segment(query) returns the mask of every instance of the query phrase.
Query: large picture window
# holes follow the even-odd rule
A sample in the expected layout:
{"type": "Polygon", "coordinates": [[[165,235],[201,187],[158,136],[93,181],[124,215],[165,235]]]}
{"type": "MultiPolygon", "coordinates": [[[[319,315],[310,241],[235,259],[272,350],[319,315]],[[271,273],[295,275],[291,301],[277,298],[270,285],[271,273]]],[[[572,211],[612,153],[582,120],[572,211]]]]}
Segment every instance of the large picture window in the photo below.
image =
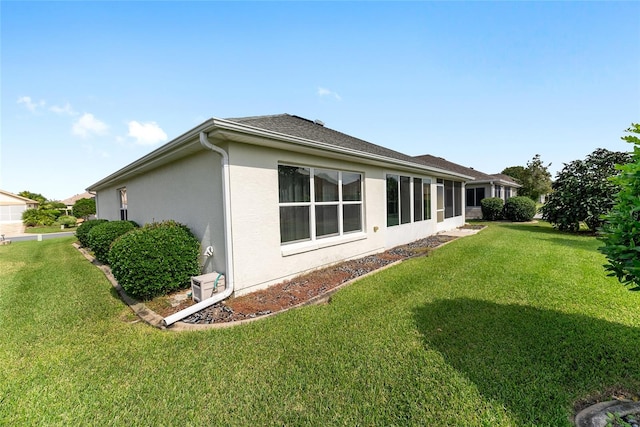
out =
{"type": "Polygon", "coordinates": [[[289,243],[340,235],[351,232],[362,231],[362,175],[358,173],[316,168],[303,167],[284,165],[278,165],[280,225],[281,243],[289,243]]]}
{"type": "Polygon", "coordinates": [[[387,226],[392,226],[431,219],[431,181],[427,179],[391,174],[386,175],[387,226]]]}

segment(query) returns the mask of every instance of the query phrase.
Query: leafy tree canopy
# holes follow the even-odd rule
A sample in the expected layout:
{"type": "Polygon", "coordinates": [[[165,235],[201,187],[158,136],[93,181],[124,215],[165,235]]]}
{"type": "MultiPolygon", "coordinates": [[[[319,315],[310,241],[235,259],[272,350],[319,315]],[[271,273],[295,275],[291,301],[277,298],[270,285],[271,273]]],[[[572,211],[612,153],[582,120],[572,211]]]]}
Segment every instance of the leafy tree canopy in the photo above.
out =
{"type": "Polygon", "coordinates": [[[23,197],[39,202],[40,205],[46,204],[47,200],[42,194],[30,192],[25,190],[18,193],[18,197],[19,196],[23,197]]]}
{"type": "Polygon", "coordinates": [[[640,136],[640,124],[633,124],[625,131],[631,134],[621,138],[634,145],[631,161],[626,164],[616,166],[621,173],[612,179],[612,183],[620,189],[615,198],[615,204],[605,219],[603,230],[602,239],[605,245],[600,248],[607,258],[609,263],[604,267],[610,272],[609,276],[615,276],[621,283],[632,286],[631,290],[640,290],[640,136]]]}
{"type": "Polygon", "coordinates": [[[575,232],[579,230],[580,222],[584,222],[590,230],[595,231],[602,226],[603,221],[602,216],[610,211],[614,203],[614,196],[619,190],[618,185],[609,179],[617,174],[616,165],[629,163],[630,155],[624,152],[614,152],[604,149],[597,149],[583,160],[576,160],[564,165],[563,169],[558,173],[552,185],[553,190],[542,209],[543,218],[551,223],[560,230],[575,232]]]}
{"type": "Polygon", "coordinates": [[[86,218],[96,213],[96,206],[95,199],[84,198],[76,201],[73,207],[73,215],[78,218],[86,218]]]}
{"type": "Polygon", "coordinates": [[[545,166],[538,153],[529,162],[528,160],[526,167],[520,166],[513,166],[505,168],[502,173],[510,176],[516,180],[522,186],[518,191],[518,195],[522,196],[526,196],[536,201],[541,195],[548,194],[551,190],[551,175],[548,169],[551,164],[545,166]]]}

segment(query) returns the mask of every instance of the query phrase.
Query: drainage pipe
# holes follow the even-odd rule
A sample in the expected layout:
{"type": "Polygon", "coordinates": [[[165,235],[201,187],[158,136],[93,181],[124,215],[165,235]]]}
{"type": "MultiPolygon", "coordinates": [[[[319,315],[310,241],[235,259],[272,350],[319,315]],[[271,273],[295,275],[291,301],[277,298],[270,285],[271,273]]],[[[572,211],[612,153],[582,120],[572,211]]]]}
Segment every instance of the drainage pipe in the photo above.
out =
{"type": "Polygon", "coordinates": [[[218,295],[213,296],[185,309],[171,315],[163,319],[163,325],[168,326],[186,317],[210,306],[229,297],[234,292],[233,255],[231,225],[230,191],[229,168],[229,158],[227,153],[221,148],[212,144],[209,140],[205,132],[200,132],[199,136],[201,145],[206,149],[213,151],[221,156],[223,191],[223,214],[225,245],[226,275],[225,279],[226,283],[224,291],[218,295]]]}

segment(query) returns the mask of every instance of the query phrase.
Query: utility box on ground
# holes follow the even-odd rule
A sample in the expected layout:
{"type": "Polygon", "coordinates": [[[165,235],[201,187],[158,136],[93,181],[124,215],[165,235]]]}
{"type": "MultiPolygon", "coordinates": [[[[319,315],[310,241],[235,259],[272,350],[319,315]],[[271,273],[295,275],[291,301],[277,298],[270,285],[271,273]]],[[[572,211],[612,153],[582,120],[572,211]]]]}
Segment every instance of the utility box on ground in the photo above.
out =
{"type": "Polygon", "coordinates": [[[192,277],[191,280],[192,296],[194,301],[198,302],[212,297],[217,293],[224,291],[225,287],[225,277],[223,274],[216,272],[206,274],[192,277]]]}

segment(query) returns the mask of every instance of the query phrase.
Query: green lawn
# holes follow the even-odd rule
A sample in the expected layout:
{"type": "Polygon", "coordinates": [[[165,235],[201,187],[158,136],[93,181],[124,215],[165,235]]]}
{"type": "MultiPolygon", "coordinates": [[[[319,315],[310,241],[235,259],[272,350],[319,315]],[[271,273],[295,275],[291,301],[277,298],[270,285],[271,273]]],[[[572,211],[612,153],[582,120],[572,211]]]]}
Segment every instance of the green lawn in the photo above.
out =
{"type": "Polygon", "coordinates": [[[107,280],[70,245],[74,238],[18,243],[0,247],[0,425],[272,425],[569,426],[574,402],[613,388],[640,391],[640,293],[633,293],[604,274],[602,255],[596,250],[599,242],[592,237],[557,233],[545,225],[514,225],[502,223],[433,251],[429,257],[414,259],[364,279],[336,293],[330,304],[293,310],[268,319],[229,329],[176,333],[158,330],[137,322],[113,292],[107,280]]]}

